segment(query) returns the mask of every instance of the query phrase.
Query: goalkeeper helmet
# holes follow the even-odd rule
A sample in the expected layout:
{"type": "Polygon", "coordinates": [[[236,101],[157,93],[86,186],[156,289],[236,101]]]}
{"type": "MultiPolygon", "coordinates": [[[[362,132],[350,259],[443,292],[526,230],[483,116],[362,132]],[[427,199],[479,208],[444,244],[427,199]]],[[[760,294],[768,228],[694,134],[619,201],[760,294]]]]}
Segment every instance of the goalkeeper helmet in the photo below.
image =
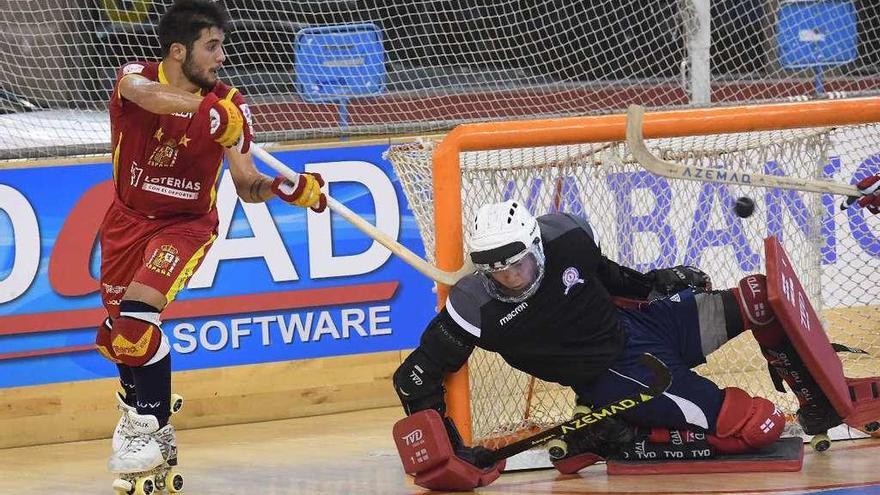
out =
{"type": "Polygon", "coordinates": [[[539,223],[521,203],[511,200],[502,202],[483,205],[477,213],[471,226],[468,247],[470,257],[487,290],[492,297],[505,302],[521,302],[535,293],[543,277],[545,261],[539,223]]]}

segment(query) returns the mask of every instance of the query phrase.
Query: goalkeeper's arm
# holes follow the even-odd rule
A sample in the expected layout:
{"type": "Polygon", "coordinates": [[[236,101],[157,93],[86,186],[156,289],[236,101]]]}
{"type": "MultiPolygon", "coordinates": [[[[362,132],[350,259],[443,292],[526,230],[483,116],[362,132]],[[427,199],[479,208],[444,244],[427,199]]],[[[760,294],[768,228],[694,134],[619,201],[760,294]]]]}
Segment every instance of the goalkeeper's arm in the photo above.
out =
{"type": "Polygon", "coordinates": [[[602,256],[597,267],[597,275],[611,295],[637,299],[653,299],[670,295],[687,288],[694,288],[708,290],[712,287],[710,276],[695,267],[682,265],[669,268],[655,269],[643,274],[635,270],[618,264],[602,256]]]}
{"type": "Polygon", "coordinates": [[[453,421],[445,415],[445,405],[443,381],[446,374],[456,371],[466,362],[474,348],[475,338],[459,327],[444,308],[428,325],[421,338],[420,344],[404,361],[394,374],[393,382],[404,409],[408,416],[394,424],[395,440],[406,472],[416,476],[415,483],[430,490],[463,491],[486,485],[498,477],[502,464],[498,464],[487,449],[479,446],[469,447],[465,445],[453,421]],[[420,463],[419,459],[431,459],[420,463]]]}
{"type": "Polygon", "coordinates": [[[445,406],[443,380],[446,374],[456,371],[466,362],[474,348],[474,338],[455,323],[444,308],[428,325],[421,337],[420,344],[404,361],[393,375],[394,385],[405,411],[409,415],[425,409],[434,409],[444,416],[445,406]]]}

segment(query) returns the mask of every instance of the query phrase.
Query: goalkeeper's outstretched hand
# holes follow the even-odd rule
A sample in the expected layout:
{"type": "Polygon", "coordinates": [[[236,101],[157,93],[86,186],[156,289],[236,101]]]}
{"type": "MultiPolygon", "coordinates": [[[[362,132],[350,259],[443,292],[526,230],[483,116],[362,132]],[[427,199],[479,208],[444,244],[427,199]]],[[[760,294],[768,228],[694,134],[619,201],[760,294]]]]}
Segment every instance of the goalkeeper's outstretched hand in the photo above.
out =
{"type": "Polygon", "coordinates": [[[711,290],[712,286],[711,279],[708,274],[693,266],[681,265],[670,268],[650,270],[646,275],[652,280],[652,289],[648,299],[650,300],[667,296],[688,288],[693,288],[705,290],[711,290]]]}

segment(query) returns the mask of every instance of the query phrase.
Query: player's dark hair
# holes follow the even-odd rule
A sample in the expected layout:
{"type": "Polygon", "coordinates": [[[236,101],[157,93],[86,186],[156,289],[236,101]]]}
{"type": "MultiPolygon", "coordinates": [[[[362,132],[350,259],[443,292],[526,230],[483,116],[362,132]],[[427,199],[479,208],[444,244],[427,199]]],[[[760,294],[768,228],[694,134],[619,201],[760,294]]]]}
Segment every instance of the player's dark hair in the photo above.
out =
{"type": "Polygon", "coordinates": [[[161,18],[158,27],[158,35],[163,57],[167,56],[173,43],[181,43],[190,51],[203,29],[215,27],[225,32],[228,31],[229,19],[225,10],[219,3],[209,0],[177,0],[165,13],[161,18]]]}

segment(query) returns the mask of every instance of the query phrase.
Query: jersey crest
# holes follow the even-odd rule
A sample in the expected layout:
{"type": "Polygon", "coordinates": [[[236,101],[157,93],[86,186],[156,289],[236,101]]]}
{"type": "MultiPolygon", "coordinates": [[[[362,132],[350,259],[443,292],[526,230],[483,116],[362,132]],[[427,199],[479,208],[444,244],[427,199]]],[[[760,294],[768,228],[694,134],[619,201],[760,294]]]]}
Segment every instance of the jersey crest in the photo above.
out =
{"type": "Polygon", "coordinates": [[[179,252],[177,248],[170,244],[165,244],[154,251],[153,255],[147,265],[148,268],[163,275],[168,276],[173,272],[180,259],[178,254],[179,252]]]}
{"type": "Polygon", "coordinates": [[[173,167],[176,161],[178,153],[177,146],[179,142],[171,138],[168,138],[154,149],[150,156],[148,163],[150,166],[162,168],[169,167],[173,167]]]}
{"type": "Polygon", "coordinates": [[[574,267],[567,267],[563,272],[561,277],[564,285],[565,286],[564,295],[568,295],[570,289],[576,285],[584,283],[584,279],[581,278],[578,269],[574,267]]]}

